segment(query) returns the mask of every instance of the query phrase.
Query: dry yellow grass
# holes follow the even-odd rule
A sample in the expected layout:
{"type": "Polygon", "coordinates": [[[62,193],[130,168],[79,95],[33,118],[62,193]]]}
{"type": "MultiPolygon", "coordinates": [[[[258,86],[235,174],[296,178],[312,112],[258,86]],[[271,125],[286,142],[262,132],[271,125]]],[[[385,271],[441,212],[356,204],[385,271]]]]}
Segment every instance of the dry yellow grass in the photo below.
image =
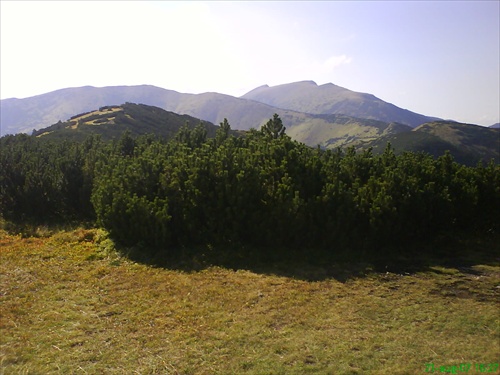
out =
{"type": "Polygon", "coordinates": [[[133,262],[110,251],[112,244],[103,231],[78,229],[59,233],[43,238],[24,238],[2,232],[0,236],[1,272],[0,326],[1,336],[0,356],[2,373],[15,374],[421,374],[426,372],[426,364],[433,363],[438,373],[440,367],[470,363],[473,374],[475,364],[499,362],[499,283],[500,267],[480,265],[465,270],[437,267],[413,274],[371,273],[342,282],[329,277],[314,282],[266,273],[211,267],[195,272],[158,268],[133,262]]]}

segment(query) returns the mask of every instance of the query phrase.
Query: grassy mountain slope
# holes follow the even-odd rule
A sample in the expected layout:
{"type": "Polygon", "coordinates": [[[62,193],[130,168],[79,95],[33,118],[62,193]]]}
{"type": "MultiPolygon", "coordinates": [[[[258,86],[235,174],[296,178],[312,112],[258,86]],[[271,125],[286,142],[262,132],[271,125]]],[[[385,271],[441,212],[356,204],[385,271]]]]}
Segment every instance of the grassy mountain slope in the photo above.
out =
{"type": "MultiPolygon", "coordinates": [[[[412,131],[409,126],[396,123],[389,123],[373,120],[361,119],[343,115],[315,115],[313,116],[306,116],[298,124],[287,129],[287,134],[296,140],[311,146],[319,145],[323,148],[329,149],[333,148],[351,146],[366,142],[372,141],[383,135],[412,131]]],[[[289,116],[284,116],[283,121],[285,124],[289,122],[289,116]]]]}
{"type": "Polygon", "coordinates": [[[112,106],[102,107],[97,110],[76,115],[65,122],[59,122],[49,127],[37,131],[33,133],[34,136],[52,138],[82,139],[91,134],[101,134],[104,139],[119,138],[124,131],[130,131],[132,135],[151,134],[155,134],[162,137],[171,138],[175,135],[182,125],[188,122],[190,127],[194,127],[201,122],[205,125],[209,136],[214,136],[215,132],[218,127],[209,122],[203,121],[187,115],[181,115],[166,111],[157,107],[127,103],[119,106],[112,106]]]}
{"type": "Polygon", "coordinates": [[[500,163],[500,129],[487,128],[481,126],[445,121],[436,121],[421,125],[409,132],[384,136],[366,145],[373,147],[374,152],[382,152],[388,141],[398,151],[409,151],[426,152],[436,156],[442,155],[447,149],[451,152],[456,161],[470,165],[474,165],[480,160],[488,161],[492,159],[497,163],[500,163]]]}
{"type": "MultiPolygon", "coordinates": [[[[49,127],[33,132],[34,136],[40,137],[81,139],[91,133],[100,134],[106,139],[119,137],[123,131],[128,130],[134,135],[153,133],[168,138],[172,137],[187,120],[192,127],[196,125],[202,120],[186,115],[180,115],[152,106],[127,103],[120,106],[108,106],[92,111],[73,116],[67,121],[57,123],[49,127]]],[[[296,140],[314,147],[318,145],[324,148],[334,148],[352,145],[373,140],[382,135],[412,130],[408,126],[397,124],[388,124],[380,121],[360,119],[339,115],[309,115],[292,111],[276,110],[280,115],[287,128],[287,134],[296,140]]],[[[197,101],[193,103],[192,112],[212,110],[211,116],[217,118],[222,115],[218,106],[211,104],[220,99],[219,95],[214,96],[207,94],[203,96],[206,100],[202,106],[196,108],[197,101]]],[[[263,119],[259,126],[271,118],[274,111],[273,107],[258,113],[263,119]]],[[[217,127],[211,123],[205,122],[209,136],[213,136],[217,127]]],[[[228,111],[231,115],[237,113],[241,108],[237,106],[228,111]]],[[[247,117],[242,120],[251,121],[257,113],[253,113],[252,116],[247,117]]]]}
{"type": "Polygon", "coordinates": [[[260,102],[280,108],[315,114],[341,114],[361,118],[372,119],[387,122],[397,122],[414,127],[436,119],[422,115],[397,107],[370,94],[355,92],[330,83],[318,86],[314,81],[303,81],[270,87],[266,85],[257,88],[242,96],[242,98],[254,100],[260,102]]]}

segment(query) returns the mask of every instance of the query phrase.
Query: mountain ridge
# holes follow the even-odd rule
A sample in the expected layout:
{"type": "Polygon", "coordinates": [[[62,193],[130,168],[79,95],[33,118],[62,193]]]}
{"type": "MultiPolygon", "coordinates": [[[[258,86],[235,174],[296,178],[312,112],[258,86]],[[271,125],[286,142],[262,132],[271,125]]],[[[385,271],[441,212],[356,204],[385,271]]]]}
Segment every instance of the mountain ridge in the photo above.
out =
{"type": "MultiPolygon", "coordinates": [[[[452,120],[443,120],[414,113],[385,102],[371,94],[355,92],[331,83],[319,85],[309,80],[274,86],[262,85],[239,97],[211,92],[196,94],[181,93],[151,85],[119,86],[66,88],[24,99],[10,98],[1,101],[1,134],[23,132],[41,135],[39,129],[67,132],[72,137],[81,136],[82,129],[75,128],[77,134],[69,131],[76,124],[69,125],[72,116],[105,107],[136,103],[143,112],[135,125],[139,127],[138,132],[162,133],[164,129],[155,128],[153,119],[158,118],[154,108],[145,108],[150,106],[170,112],[172,116],[191,116],[191,121],[218,124],[227,118],[233,130],[258,129],[276,113],[281,117],[289,137],[312,147],[318,146],[324,149],[353,146],[357,148],[372,147],[376,150],[389,142],[401,149],[429,152],[434,155],[449,148],[460,156],[465,151],[463,159],[467,161],[481,157],[499,159],[492,150],[496,147],[479,127],[458,129],[461,124],[452,120]],[[430,123],[441,128],[430,130],[422,125],[430,123]],[[352,114],[338,113],[343,110],[352,114]],[[460,136],[460,132],[469,136],[460,136]]],[[[105,118],[100,118],[98,124],[105,125],[98,128],[90,126],[87,131],[106,132],[106,126],[111,125],[105,118]]],[[[494,140],[497,136],[493,128],[483,128],[494,131],[488,135],[494,140]]]]}
{"type": "MultiPolygon", "coordinates": [[[[301,112],[315,114],[342,114],[354,117],[373,119],[388,122],[397,122],[406,123],[393,114],[404,110],[383,101],[370,94],[358,93],[330,83],[319,86],[313,81],[302,81],[293,83],[271,87],[267,85],[260,86],[241,97],[237,97],[211,92],[196,94],[183,93],[151,85],[117,86],[93,87],[89,86],[66,88],[22,99],[12,98],[1,100],[1,125],[0,134],[14,134],[20,132],[30,133],[34,129],[44,128],[60,121],[65,121],[72,115],[108,105],[118,105],[129,102],[156,106],[176,113],[190,115],[217,124],[227,117],[234,129],[247,130],[253,127],[257,128],[275,113],[283,114],[287,111],[301,112]],[[316,90],[316,96],[321,95],[321,104],[315,109],[309,105],[306,111],[296,107],[284,108],[277,103],[269,104],[248,97],[251,92],[267,92],[278,87],[292,87],[297,101],[314,101],[311,89],[316,90]],[[390,114],[383,116],[376,116],[373,112],[381,111],[385,109],[391,110],[390,114]],[[296,91],[298,87],[302,87],[302,93],[296,91]],[[331,108],[325,109],[326,102],[331,108]],[[344,109],[349,113],[342,113],[344,109]],[[358,112],[354,109],[360,107],[358,112]]],[[[419,117],[418,125],[432,118],[419,117]]],[[[415,126],[416,122],[407,122],[407,125],[415,126]]]]}
{"type": "Polygon", "coordinates": [[[185,124],[192,129],[199,124],[203,125],[207,132],[207,137],[214,137],[218,126],[206,121],[201,120],[188,115],[182,115],[164,110],[158,107],[141,104],[126,103],[121,105],[114,105],[102,107],[93,111],[86,112],[75,115],[66,121],[57,123],[45,128],[33,132],[31,136],[47,139],[64,139],[83,140],[91,134],[100,134],[104,140],[117,139],[125,132],[129,132],[133,137],[147,134],[154,134],[159,137],[171,140],[185,124]]]}
{"type": "Polygon", "coordinates": [[[341,114],[361,118],[390,122],[397,122],[414,127],[426,122],[437,120],[437,117],[426,116],[400,108],[391,103],[386,102],[372,94],[353,91],[331,83],[318,85],[313,81],[299,81],[270,87],[266,84],[244,94],[241,98],[249,99],[280,108],[314,114],[341,114]]]}

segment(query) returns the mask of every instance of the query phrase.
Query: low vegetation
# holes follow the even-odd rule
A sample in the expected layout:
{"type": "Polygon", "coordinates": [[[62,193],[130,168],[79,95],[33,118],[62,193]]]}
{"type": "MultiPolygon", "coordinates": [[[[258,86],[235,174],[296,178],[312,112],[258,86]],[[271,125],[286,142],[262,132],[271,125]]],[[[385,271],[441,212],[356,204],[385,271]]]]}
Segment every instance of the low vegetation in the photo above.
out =
{"type": "Polygon", "coordinates": [[[0,355],[2,373],[11,374],[375,374],[423,374],[432,363],[436,369],[467,364],[472,365],[471,373],[479,373],[475,365],[498,365],[499,341],[498,308],[500,264],[465,261],[445,265],[433,262],[411,269],[376,269],[365,263],[315,266],[282,262],[246,268],[234,269],[194,261],[181,267],[162,268],[135,262],[117,253],[114,244],[102,229],[79,229],[51,233],[37,229],[30,238],[1,232],[0,237],[1,302],[0,307],[0,355]]]}
{"type": "Polygon", "coordinates": [[[95,134],[82,141],[51,141],[24,135],[0,137],[0,158],[3,170],[0,176],[0,203],[4,217],[11,221],[41,223],[51,221],[95,221],[123,244],[141,247],[146,254],[161,252],[164,258],[174,257],[189,249],[205,247],[230,256],[236,251],[243,257],[265,255],[323,261],[344,252],[347,257],[368,259],[393,257],[403,246],[405,255],[431,248],[433,241],[462,234],[481,235],[490,232],[500,232],[497,216],[500,205],[500,166],[492,163],[469,167],[456,163],[448,152],[436,159],[424,153],[405,153],[397,155],[389,145],[381,155],[375,155],[369,150],[357,153],[353,148],[337,151],[314,149],[289,139],[279,116],[275,115],[260,131],[255,130],[242,137],[234,136],[227,121],[223,122],[211,139],[202,124],[193,128],[183,125],[171,140],[151,135],[137,138],[128,133],[113,141],[105,141],[95,134]]]}

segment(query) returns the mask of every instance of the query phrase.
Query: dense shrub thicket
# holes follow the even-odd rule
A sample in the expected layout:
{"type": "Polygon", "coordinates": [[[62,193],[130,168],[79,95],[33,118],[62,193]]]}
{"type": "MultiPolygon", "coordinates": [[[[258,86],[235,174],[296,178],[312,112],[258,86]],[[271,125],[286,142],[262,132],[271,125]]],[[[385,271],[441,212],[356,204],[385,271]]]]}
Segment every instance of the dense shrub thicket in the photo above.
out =
{"type": "Polygon", "coordinates": [[[244,137],[231,136],[228,121],[223,122],[214,139],[207,139],[206,130],[201,126],[191,129],[183,127],[174,139],[168,142],[151,135],[134,138],[126,132],[119,140],[105,143],[97,136],[88,137],[84,142],[50,142],[24,135],[6,136],[0,139],[0,201],[2,215],[9,220],[95,220],[125,245],[143,244],[146,252],[148,248],[162,249],[166,255],[175,253],[176,249],[209,245],[232,250],[242,246],[258,249],[286,249],[296,252],[318,250],[325,254],[347,249],[360,249],[366,252],[375,252],[417,241],[429,241],[440,235],[476,230],[499,230],[496,216],[500,205],[500,167],[493,163],[469,167],[455,163],[449,153],[435,159],[426,154],[408,153],[396,155],[389,145],[382,155],[373,155],[370,150],[358,153],[354,149],[329,151],[311,148],[292,140],[283,133],[281,121],[276,115],[261,131],[252,130],[244,137]]]}

